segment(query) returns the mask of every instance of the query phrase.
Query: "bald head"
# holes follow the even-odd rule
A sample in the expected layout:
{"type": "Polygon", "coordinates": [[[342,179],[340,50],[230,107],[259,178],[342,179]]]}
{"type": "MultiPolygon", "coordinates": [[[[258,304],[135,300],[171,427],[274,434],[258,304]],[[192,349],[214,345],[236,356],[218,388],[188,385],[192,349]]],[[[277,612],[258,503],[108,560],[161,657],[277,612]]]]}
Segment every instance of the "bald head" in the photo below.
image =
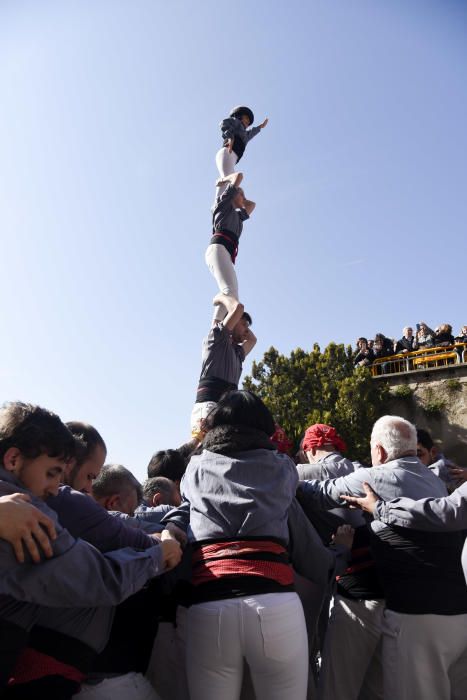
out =
{"type": "Polygon", "coordinates": [[[371,438],[371,448],[372,462],[374,466],[380,464],[405,456],[415,456],[417,453],[417,435],[415,426],[408,421],[401,417],[386,415],[377,420],[373,427],[371,438]]]}

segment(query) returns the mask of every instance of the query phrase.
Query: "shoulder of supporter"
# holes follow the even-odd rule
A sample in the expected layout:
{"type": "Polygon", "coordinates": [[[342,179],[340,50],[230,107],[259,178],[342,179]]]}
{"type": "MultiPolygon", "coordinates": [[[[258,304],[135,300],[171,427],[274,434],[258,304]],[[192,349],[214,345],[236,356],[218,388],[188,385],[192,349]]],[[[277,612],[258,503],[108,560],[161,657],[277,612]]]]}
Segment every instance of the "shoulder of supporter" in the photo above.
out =
{"type": "Polygon", "coordinates": [[[75,537],[84,539],[102,552],[106,552],[126,547],[134,547],[140,549],[146,549],[154,545],[154,541],[146,533],[146,528],[139,526],[128,520],[129,516],[121,513],[111,514],[91,497],[67,486],[63,486],[56,497],[48,498],[48,504],[56,513],[61,524],[75,537]]]}
{"type": "Polygon", "coordinates": [[[213,326],[212,326],[205,340],[205,347],[209,350],[215,345],[223,343],[230,342],[230,333],[228,329],[224,326],[222,322],[218,322],[213,326]]]}

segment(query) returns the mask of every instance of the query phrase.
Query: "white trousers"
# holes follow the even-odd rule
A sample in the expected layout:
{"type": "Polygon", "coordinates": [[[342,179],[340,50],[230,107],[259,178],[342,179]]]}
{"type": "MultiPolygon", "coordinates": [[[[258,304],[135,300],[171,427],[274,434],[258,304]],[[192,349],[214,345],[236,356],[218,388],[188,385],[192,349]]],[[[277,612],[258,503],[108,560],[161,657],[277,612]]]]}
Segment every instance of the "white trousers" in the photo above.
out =
{"type": "Polygon", "coordinates": [[[191,415],[191,437],[201,440],[203,436],[202,425],[203,421],[217,404],[213,401],[195,403],[191,415]]]}
{"type": "MultiPolygon", "coordinates": [[[[232,262],[230,254],[224,245],[217,244],[210,244],[207,249],[205,255],[205,261],[218,286],[220,292],[226,295],[231,296],[238,300],[238,282],[234,264],[232,262]]],[[[221,321],[225,318],[227,311],[224,304],[214,306],[213,323],[221,321]]]]}
{"type": "MultiPolygon", "coordinates": [[[[222,147],[216,154],[216,166],[219,173],[219,177],[224,177],[231,174],[235,171],[235,166],[238,161],[237,155],[233,151],[229,154],[227,147],[222,147]]],[[[216,198],[221,195],[228,185],[224,184],[216,188],[216,198]]]]}
{"type": "MultiPolygon", "coordinates": [[[[318,696],[320,700],[381,700],[383,696],[383,687],[381,653],[382,619],[385,601],[381,600],[355,600],[336,595],[329,620],[326,634],[318,686],[318,696]]],[[[401,700],[396,695],[390,700],[401,700]]],[[[419,700],[417,696],[410,700],[419,700]]]]}
{"type": "Polygon", "coordinates": [[[186,678],[185,629],[187,609],[179,606],[177,610],[177,622],[176,626],[169,622],[160,623],[146,675],[160,697],[164,700],[190,700],[186,678]]]}
{"type": "Polygon", "coordinates": [[[79,700],[161,700],[158,696],[148,680],[142,674],[132,672],[124,675],[106,679],[96,684],[83,684],[80,692],[73,697],[79,700]]]}
{"type": "Polygon", "coordinates": [[[188,611],[187,632],[187,672],[191,700],[238,700],[241,691],[244,660],[248,663],[257,700],[305,700],[307,691],[308,659],[308,646],[306,629],[302,606],[296,593],[278,593],[210,602],[192,606],[188,611]]]}
{"type": "Polygon", "coordinates": [[[409,615],[386,610],[383,617],[384,700],[465,700],[467,696],[467,614],[455,615],[409,615]]]}

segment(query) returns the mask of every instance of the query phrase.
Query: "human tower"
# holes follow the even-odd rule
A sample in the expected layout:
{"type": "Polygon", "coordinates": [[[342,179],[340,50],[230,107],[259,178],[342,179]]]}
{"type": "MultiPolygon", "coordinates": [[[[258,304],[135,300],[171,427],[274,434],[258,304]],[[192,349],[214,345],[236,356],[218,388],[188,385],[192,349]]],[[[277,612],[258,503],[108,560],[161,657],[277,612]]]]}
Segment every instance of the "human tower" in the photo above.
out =
{"type": "Polygon", "coordinates": [[[222,146],[216,154],[216,164],[219,174],[216,184],[215,200],[212,209],[212,236],[205,255],[205,261],[218,286],[219,291],[213,299],[214,309],[211,329],[203,342],[202,365],[195,403],[191,417],[191,427],[192,437],[200,441],[204,435],[203,422],[224,392],[238,387],[244,359],[256,343],[256,339],[250,328],[252,320],[239,299],[238,283],[235,265],[244,222],[249,219],[255,207],[255,203],[247,198],[241,186],[244,174],[234,169],[244,154],[247,144],[269,123],[267,118],[258,126],[254,127],[254,114],[248,106],[238,106],[220,123],[222,146]]]}

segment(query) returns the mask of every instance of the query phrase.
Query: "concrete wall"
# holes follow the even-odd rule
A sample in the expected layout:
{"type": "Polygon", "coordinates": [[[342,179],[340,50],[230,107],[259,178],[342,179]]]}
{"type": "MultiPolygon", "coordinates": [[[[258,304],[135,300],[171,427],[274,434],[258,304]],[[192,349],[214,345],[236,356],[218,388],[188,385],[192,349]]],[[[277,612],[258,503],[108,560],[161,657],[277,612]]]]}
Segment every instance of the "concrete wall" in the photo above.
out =
{"type": "Polygon", "coordinates": [[[376,378],[375,381],[389,381],[391,396],[388,413],[402,416],[415,423],[418,427],[427,429],[446,456],[461,466],[467,466],[467,365],[445,367],[376,378]]]}

